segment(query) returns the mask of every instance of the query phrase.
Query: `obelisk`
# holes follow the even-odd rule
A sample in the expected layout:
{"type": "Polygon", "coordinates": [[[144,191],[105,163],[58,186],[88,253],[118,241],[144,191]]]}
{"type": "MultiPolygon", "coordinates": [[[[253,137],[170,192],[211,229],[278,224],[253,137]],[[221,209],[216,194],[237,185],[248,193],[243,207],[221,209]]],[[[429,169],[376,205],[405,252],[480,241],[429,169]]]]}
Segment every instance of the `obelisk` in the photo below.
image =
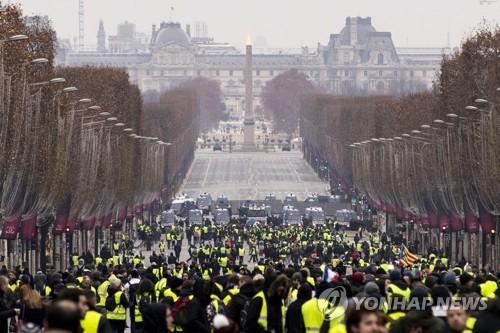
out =
{"type": "Polygon", "coordinates": [[[244,75],[245,87],[245,104],[244,131],[244,139],[243,150],[248,151],[253,151],[256,149],[255,142],[255,125],[253,103],[253,66],[252,43],[250,38],[248,36],[246,46],[246,58],[244,75]]]}

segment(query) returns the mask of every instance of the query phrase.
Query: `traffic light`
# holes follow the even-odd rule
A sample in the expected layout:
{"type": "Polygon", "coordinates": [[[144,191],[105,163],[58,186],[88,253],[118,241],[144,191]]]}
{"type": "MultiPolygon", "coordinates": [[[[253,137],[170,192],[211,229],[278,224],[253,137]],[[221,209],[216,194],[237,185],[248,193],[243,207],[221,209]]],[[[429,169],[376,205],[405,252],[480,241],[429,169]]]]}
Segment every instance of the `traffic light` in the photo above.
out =
{"type": "Polygon", "coordinates": [[[491,235],[495,235],[496,232],[495,229],[491,229],[490,231],[491,235]]]}

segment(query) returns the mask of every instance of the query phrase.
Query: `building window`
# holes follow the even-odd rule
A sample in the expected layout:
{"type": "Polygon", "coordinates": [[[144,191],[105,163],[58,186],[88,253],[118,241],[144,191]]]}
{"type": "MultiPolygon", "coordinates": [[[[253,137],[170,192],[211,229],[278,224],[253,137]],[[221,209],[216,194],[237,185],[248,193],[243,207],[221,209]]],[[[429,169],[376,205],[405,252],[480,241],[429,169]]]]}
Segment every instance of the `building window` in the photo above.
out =
{"type": "Polygon", "coordinates": [[[383,65],[384,63],[384,55],[380,53],[378,55],[377,64],[379,65],[383,65]]]}
{"type": "Polygon", "coordinates": [[[347,77],[349,77],[349,71],[347,70],[344,71],[344,76],[347,77]]]}
{"type": "Polygon", "coordinates": [[[414,72],[412,69],[410,72],[410,77],[413,77],[414,76],[414,72]]]}
{"type": "Polygon", "coordinates": [[[274,71],[272,70],[270,70],[270,76],[274,76],[274,71]]]}
{"type": "Polygon", "coordinates": [[[396,77],[398,77],[398,72],[396,71],[394,71],[394,77],[398,78],[396,77]]]}
{"type": "Polygon", "coordinates": [[[422,72],[422,76],[425,77],[426,77],[427,74],[425,70],[423,71],[422,72]]]}
{"type": "Polygon", "coordinates": [[[233,70],[230,70],[229,72],[229,76],[233,76],[233,70]]]}
{"type": "Polygon", "coordinates": [[[368,75],[368,71],[365,70],[364,72],[364,76],[367,77],[368,75]]]}
{"type": "Polygon", "coordinates": [[[377,92],[379,93],[383,93],[385,88],[385,86],[383,82],[378,82],[377,85],[377,92]]]}
{"type": "Polygon", "coordinates": [[[146,70],[146,75],[149,76],[150,75],[150,71],[148,70],[146,70]]]}
{"type": "Polygon", "coordinates": [[[380,77],[384,74],[383,73],[382,71],[379,71],[379,75],[380,77]]]}
{"type": "Polygon", "coordinates": [[[184,70],[183,72],[183,76],[187,76],[187,70],[184,70]]]}
{"type": "Polygon", "coordinates": [[[256,76],[260,76],[260,70],[256,70],[256,76]]]}
{"type": "Polygon", "coordinates": [[[220,75],[219,70],[216,70],[215,73],[216,76],[219,76],[220,75]]]}

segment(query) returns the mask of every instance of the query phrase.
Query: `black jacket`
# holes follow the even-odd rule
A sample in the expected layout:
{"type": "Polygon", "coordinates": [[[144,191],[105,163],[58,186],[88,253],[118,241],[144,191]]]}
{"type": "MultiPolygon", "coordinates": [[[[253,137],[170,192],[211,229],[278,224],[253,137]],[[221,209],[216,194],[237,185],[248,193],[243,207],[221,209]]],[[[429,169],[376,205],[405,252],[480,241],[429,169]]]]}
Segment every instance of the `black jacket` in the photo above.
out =
{"type": "Polygon", "coordinates": [[[6,292],[0,290],[0,333],[8,332],[8,318],[14,317],[16,314],[13,305],[14,305],[13,301],[13,297],[10,297],[10,291],[6,292]]]}
{"type": "Polygon", "coordinates": [[[305,330],[301,308],[304,303],[310,299],[297,299],[288,306],[286,314],[286,322],[285,326],[287,330],[287,333],[301,333],[305,330]]]}
{"type": "Polygon", "coordinates": [[[256,292],[253,284],[246,284],[242,286],[237,294],[233,296],[227,308],[227,316],[231,319],[242,329],[241,324],[241,312],[244,308],[247,301],[250,301],[256,292]]]}
{"type": "MultiPolygon", "coordinates": [[[[282,300],[277,297],[269,298],[266,297],[267,307],[267,331],[273,331],[276,333],[283,333],[282,322],[283,322],[281,308],[282,300]]],[[[260,312],[262,307],[262,300],[259,296],[258,298],[253,298],[250,303],[248,308],[247,319],[247,324],[248,328],[247,332],[258,333],[262,333],[266,331],[263,327],[258,324],[258,320],[260,316],[260,312]]]]}

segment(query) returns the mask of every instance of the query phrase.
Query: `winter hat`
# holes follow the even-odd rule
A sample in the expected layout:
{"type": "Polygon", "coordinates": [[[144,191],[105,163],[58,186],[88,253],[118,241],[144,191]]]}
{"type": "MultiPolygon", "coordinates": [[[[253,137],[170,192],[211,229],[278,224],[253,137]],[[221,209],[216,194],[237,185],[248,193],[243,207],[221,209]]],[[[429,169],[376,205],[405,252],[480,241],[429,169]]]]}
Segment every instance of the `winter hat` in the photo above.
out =
{"type": "Polygon", "coordinates": [[[213,319],[213,325],[216,330],[226,327],[230,326],[230,323],[228,318],[224,315],[220,314],[216,314],[213,319]]]}
{"type": "Polygon", "coordinates": [[[447,272],[444,277],[444,283],[450,285],[452,285],[456,283],[456,274],[453,272],[447,272]]]}
{"type": "Polygon", "coordinates": [[[472,275],[471,275],[467,273],[463,273],[462,275],[461,273],[459,280],[460,278],[460,284],[464,286],[470,281],[475,279],[474,278],[472,275]]]}
{"type": "Polygon", "coordinates": [[[41,328],[36,325],[32,323],[28,323],[24,325],[23,325],[19,331],[19,333],[40,333],[42,332],[41,328]]]}
{"type": "Polygon", "coordinates": [[[364,275],[363,273],[358,271],[358,272],[353,273],[352,278],[352,280],[357,282],[362,283],[364,279],[364,275]]]}
{"type": "Polygon", "coordinates": [[[380,290],[378,286],[375,282],[369,282],[365,285],[364,290],[364,292],[371,296],[377,295],[380,294],[380,290]]]}
{"type": "Polygon", "coordinates": [[[390,281],[395,282],[393,281],[401,280],[401,275],[400,271],[394,270],[392,272],[391,270],[389,277],[390,277],[390,281]]]}

